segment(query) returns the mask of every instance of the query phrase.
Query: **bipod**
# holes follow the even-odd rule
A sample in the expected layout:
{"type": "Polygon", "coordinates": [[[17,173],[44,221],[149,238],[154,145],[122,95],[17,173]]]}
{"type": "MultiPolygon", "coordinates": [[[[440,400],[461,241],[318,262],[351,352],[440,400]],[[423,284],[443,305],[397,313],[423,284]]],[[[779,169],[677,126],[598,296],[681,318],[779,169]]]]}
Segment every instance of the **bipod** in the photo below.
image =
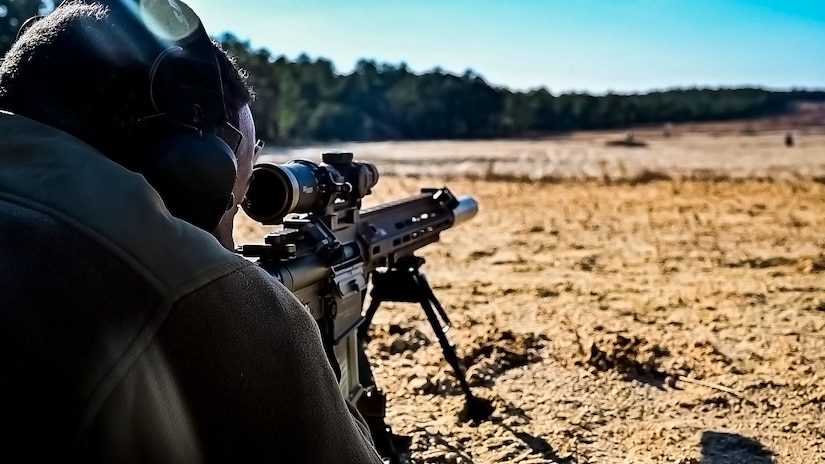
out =
{"type": "Polygon", "coordinates": [[[386,397],[376,385],[367,359],[363,347],[358,350],[361,381],[364,389],[357,401],[356,406],[369,428],[376,449],[383,458],[386,464],[411,464],[410,453],[411,437],[396,435],[385,421],[386,415],[386,397]]]}
{"type": "Polygon", "coordinates": [[[452,368],[466,399],[465,418],[476,422],[487,419],[494,409],[491,402],[474,396],[466,379],[466,372],[459,360],[454,345],[447,336],[451,323],[445,311],[435,296],[425,276],[419,270],[426,260],[416,256],[406,256],[398,260],[384,272],[373,272],[373,288],[370,293],[371,303],[365,315],[365,322],[360,327],[363,331],[368,328],[381,302],[396,302],[419,303],[423,310],[438,340],[445,358],[452,368]]]}

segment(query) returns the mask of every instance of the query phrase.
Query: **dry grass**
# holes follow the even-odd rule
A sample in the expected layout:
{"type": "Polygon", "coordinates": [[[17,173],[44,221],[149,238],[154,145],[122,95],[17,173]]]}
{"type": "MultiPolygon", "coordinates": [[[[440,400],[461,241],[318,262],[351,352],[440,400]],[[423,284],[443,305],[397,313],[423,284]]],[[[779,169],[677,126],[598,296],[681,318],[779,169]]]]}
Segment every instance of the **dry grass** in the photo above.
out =
{"type": "Polygon", "coordinates": [[[448,179],[519,180],[532,180],[548,182],[562,182],[570,180],[594,180],[613,183],[642,182],[654,179],[696,180],[825,178],[825,164],[822,160],[825,132],[824,128],[795,136],[796,145],[790,148],[784,146],[784,132],[767,132],[749,136],[717,136],[712,133],[687,133],[668,138],[654,134],[636,134],[648,143],[648,147],[607,147],[606,142],[624,137],[622,133],[596,133],[576,134],[566,137],[542,140],[471,141],[393,142],[316,146],[290,150],[284,149],[270,152],[270,159],[280,161],[296,158],[318,159],[321,152],[328,149],[353,151],[358,158],[375,163],[383,174],[408,177],[437,176],[448,179]]]}

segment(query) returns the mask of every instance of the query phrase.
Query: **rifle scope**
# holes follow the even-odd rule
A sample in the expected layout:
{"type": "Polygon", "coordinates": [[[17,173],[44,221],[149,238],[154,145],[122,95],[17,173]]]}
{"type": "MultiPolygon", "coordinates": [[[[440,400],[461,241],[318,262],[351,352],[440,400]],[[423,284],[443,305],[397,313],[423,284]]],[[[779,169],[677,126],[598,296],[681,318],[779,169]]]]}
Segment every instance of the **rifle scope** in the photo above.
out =
{"type": "Polygon", "coordinates": [[[353,161],[353,153],[345,152],[322,153],[322,164],[305,159],[293,160],[283,164],[265,162],[257,164],[254,168],[251,182],[242,207],[249,217],[264,224],[281,224],[286,215],[293,213],[304,213],[323,214],[348,207],[357,206],[359,200],[371,192],[371,188],[377,183],[379,175],[376,167],[372,163],[353,161]]]}

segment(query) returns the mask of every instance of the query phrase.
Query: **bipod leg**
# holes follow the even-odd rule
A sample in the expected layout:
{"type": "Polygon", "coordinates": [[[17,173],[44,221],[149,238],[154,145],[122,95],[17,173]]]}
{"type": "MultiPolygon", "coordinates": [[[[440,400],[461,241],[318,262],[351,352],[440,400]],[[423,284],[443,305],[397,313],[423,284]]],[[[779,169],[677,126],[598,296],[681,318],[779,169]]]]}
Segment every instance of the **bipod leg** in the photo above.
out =
{"type": "Polygon", "coordinates": [[[446,312],[437,299],[424,274],[416,272],[414,276],[417,287],[423,290],[424,295],[430,302],[447,328],[451,327],[451,322],[446,312]]]}
{"type": "Polygon", "coordinates": [[[395,434],[386,421],[386,397],[375,381],[366,351],[369,338],[368,333],[372,320],[382,301],[378,295],[373,295],[370,305],[365,313],[365,317],[358,329],[358,349],[359,381],[363,388],[363,392],[357,401],[356,406],[367,424],[377,451],[390,464],[410,464],[410,449],[412,438],[395,434]]]}
{"type": "Polygon", "coordinates": [[[364,319],[358,329],[358,334],[359,340],[365,343],[369,340],[368,332],[369,328],[382,300],[374,291],[373,293],[370,305],[364,315],[364,319]]]}
{"type": "Polygon", "coordinates": [[[410,449],[412,438],[395,434],[386,422],[386,397],[376,384],[362,344],[358,350],[360,378],[364,389],[355,406],[361,414],[367,424],[375,446],[380,455],[389,460],[389,464],[408,464],[410,460],[410,449]]]}
{"type": "Polygon", "coordinates": [[[445,359],[452,368],[466,399],[466,406],[465,413],[468,419],[475,421],[487,419],[494,409],[491,402],[476,397],[472,392],[466,378],[466,373],[463,366],[458,358],[455,346],[447,337],[446,330],[450,328],[450,322],[443,308],[438,301],[424,276],[415,270],[413,277],[420,292],[420,303],[441,346],[445,359]]]}

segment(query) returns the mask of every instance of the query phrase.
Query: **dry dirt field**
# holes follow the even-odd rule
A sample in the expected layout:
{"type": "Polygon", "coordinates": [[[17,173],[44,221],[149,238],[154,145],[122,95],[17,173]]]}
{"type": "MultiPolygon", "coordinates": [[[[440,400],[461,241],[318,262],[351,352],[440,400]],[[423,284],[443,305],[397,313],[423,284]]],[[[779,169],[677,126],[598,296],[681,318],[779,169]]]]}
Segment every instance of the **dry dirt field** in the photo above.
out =
{"type": "MultiPolygon", "coordinates": [[[[421,251],[427,262],[423,269],[455,325],[449,334],[465,363],[475,393],[496,405],[491,419],[478,423],[461,421],[464,400],[419,306],[387,303],[376,317],[370,349],[378,382],[389,396],[388,420],[396,433],[411,436],[414,463],[825,463],[825,134],[798,134],[795,148],[783,147],[782,134],[768,133],[754,136],[693,134],[651,139],[647,149],[606,148],[604,142],[622,134],[592,134],[555,140],[514,142],[444,142],[349,145],[359,158],[375,162],[385,175],[366,204],[373,205],[412,194],[421,188],[448,185],[455,193],[473,195],[481,206],[476,218],[442,234],[442,241],[421,251]]],[[[261,241],[262,230],[245,217],[235,231],[240,243],[261,241]]],[[[318,146],[309,154],[293,150],[279,156],[317,158],[318,146]]]]}

